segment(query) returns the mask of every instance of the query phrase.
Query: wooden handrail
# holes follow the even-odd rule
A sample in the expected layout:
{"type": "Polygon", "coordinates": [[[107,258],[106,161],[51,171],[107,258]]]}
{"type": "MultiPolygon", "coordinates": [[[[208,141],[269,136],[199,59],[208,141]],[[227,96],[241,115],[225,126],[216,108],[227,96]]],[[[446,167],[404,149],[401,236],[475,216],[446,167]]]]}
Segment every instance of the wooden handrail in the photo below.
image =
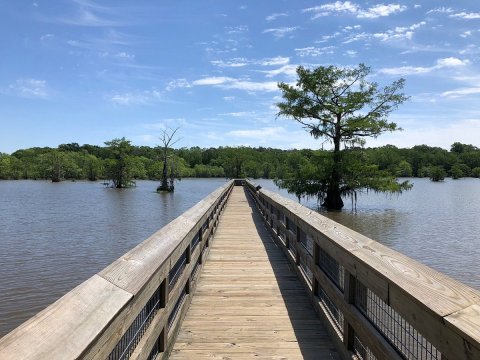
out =
{"type": "Polygon", "coordinates": [[[461,283],[373,240],[335,222],[295,202],[268,190],[260,189],[248,180],[246,186],[257,204],[274,236],[295,268],[310,295],[317,311],[330,325],[330,330],[344,358],[408,359],[480,359],[480,292],[461,283]]]}
{"type": "Polygon", "coordinates": [[[0,360],[13,359],[150,359],[160,354],[160,358],[165,358],[172,346],[180,323],[190,302],[204,257],[209,250],[209,241],[218,224],[218,220],[234,184],[233,180],[213,192],[187,211],[100,272],[84,282],[19,327],[0,339],[0,360]]]}

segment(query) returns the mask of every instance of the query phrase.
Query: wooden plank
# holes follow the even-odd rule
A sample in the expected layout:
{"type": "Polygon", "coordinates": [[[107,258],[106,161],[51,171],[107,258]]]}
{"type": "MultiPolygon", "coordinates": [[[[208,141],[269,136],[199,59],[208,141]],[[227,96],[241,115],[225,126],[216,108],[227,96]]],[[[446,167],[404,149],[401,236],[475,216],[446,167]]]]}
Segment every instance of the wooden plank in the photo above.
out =
{"type": "Polygon", "coordinates": [[[45,309],[0,340],[0,356],[1,360],[34,359],[70,359],[79,358],[86,348],[103,332],[105,328],[134,296],[115,286],[99,276],[95,274],[93,277],[81,284],[45,309]]]}
{"type": "MultiPolygon", "coordinates": [[[[360,281],[390,306],[442,353],[445,358],[471,359],[480,357],[480,312],[478,306],[480,302],[480,292],[442,274],[329,219],[299,204],[267,190],[258,191],[258,196],[264,202],[272,205],[283,213],[313,239],[314,243],[335,259],[355,278],[360,281]]],[[[356,323],[356,331],[362,332],[359,327],[365,328],[363,333],[364,337],[374,337],[373,330],[368,328],[368,324],[356,323]]],[[[322,276],[319,276],[316,266],[310,265],[318,281],[322,284],[322,276]]],[[[341,309],[344,305],[340,298],[335,302],[341,309]]]]}
{"type": "Polygon", "coordinates": [[[458,332],[466,336],[468,341],[472,343],[480,343],[480,303],[471,306],[465,309],[447,316],[445,319],[447,326],[451,327],[454,331],[458,332]]]}
{"type": "Polygon", "coordinates": [[[247,200],[244,189],[239,187],[234,187],[213,240],[210,253],[204,264],[190,307],[182,324],[170,358],[173,359],[260,358],[274,359],[279,358],[319,358],[337,359],[337,354],[326,330],[316,314],[302,286],[287,260],[262,224],[260,216],[247,200]]]}

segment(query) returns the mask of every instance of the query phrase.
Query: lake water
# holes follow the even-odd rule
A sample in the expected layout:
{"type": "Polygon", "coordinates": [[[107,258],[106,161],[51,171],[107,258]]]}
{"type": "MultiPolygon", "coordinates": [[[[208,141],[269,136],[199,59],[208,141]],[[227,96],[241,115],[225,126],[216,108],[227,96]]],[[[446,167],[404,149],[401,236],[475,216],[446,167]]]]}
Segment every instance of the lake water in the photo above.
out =
{"type": "MultiPolygon", "coordinates": [[[[155,192],[157,182],[139,181],[136,188],[120,190],[106,189],[99,183],[83,182],[65,182],[53,184],[46,181],[0,181],[0,337],[13,329],[80,283],[99,271],[189,208],[218,187],[224,184],[226,180],[206,179],[186,179],[177,183],[175,194],[159,194],[155,192]]],[[[413,179],[414,188],[402,195],[390,197],[373,193],[359,196],[356,212],[350,210],[350,204],[346,202],[345,211],[323,214],[372,238],[480,290],[480,179],[448,180],[442,183],[433,183],[425,179],[413,179]]],[[[279,190],[270,180],[255,180],[262,186],[290,197],[284,190],[279,190]]],[[[313,200],[304,202],[306,206],[317,208],[313,200]]]]}

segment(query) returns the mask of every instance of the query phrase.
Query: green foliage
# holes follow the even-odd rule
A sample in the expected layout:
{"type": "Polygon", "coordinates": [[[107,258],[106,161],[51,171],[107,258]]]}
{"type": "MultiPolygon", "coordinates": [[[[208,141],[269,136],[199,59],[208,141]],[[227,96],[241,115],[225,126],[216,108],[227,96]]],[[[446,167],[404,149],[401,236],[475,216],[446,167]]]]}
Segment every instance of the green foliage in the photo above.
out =
{"type": "Polygon", "coordinates": [[[446,172],[444,168],[440,166],[433,166],[429,168],[429,176],[432,181],[437,182],[442,181],[444,180],[446,176],[446,172]]]}
{"type": "Polygon", "coordinates": [[[123,188],[133,186],[133,182],[135,167],[136,166],[135,161],[130,155],[133,149],[131,143],[123,137],[124,138],[118,139],[118,138],[105,142],[108,148],[110,158],[105,161],[105,174],[107,178],[111,180],[114,188],[123,188]]]}
{"type": "Polygon", "coordinates": [[[464,172],[463,172],[461,167],[458,164],[453,166],[452,167],[450,170],[450,174],[453,180],[454,179],[459,179],[463,177],[464,177],[464,172]]]}
{"type": "MultiPolygon", "coordinates": [[[[342,197],[348,195],[355,196],[357,190],[370,189],[389,192],[402,185],[396,183],[395,179],[377,166],[371,166],[362,154],[358,157],[356,152],[341,150],[341,144],[346,148],[364,144],[366,137],[376,137],[385,132],[399,130],[396,124],[388,121],[388,115],[408,98],[401,92],[404,86],[404,80],[400,79],[381,89],[377,83],[366,80],[371,69],[361,63],[357,68],[340,68],[335,66],[321,67],[311,70],[299,66],[297,70],[297,86],[279,82],[278,86],[282,92],[283,102],[277,104],[279,111],[277,115],[292,119],[298,122],[315,138],[322,138],[333,143],[333,152],[329,161],[329,167],[321,169],[321,179],[313,174],[292,174],[292,181],[278,183],[295,193],[310,196],[314,192],[326,208],[337,210],[343,207],[342,197]],[[316,180],[309,180],[307,176],[314,176],[316,180]],[[296,183],[295,176],[301,181],[296,183]]],[[[391,159],[385,160],[391,164],[391,159]]]]}
{"type": "Polygon", "coordinates": [[[419,169],[417,173],[417,177],[423,178],[431,176],[430,175],[430,167],[426,166],[425,166],[420,169],[419,169]]]}
{"type": "Polygon", "coordinates": [[[479,178],[480,178],[480,167],[475,167],[477,168],[472,169],[472,177],[479,178]]]}
{"type": "MultiPolygon", "coordinates": [[[[319,151],[315,151],[310,158],[303,156],[299,153],[293,153],[287,157],[286,168],[288,169],[284,178],[276,180],[277,185],[296,195],[299,199],[302,197],[312,197],[317,198],[320,203],[324,200],[328,189],[328,183],[332,169],[335,166],[333,156],[333,152],[319,151]]],[[[368,162],[368,158],[365,152],[359,149],[354,149],[343,152],[342,166],[343,166],[342,172],[343,176],[340,185],[340,192],[341,196],[350,196],[355,200],[357,192],[370,190],[378,192],[400,193],[411,188],[411,185],[406,181],[398,183],[393,175],[384,170],[380,170],[379,166],[368,162]]]]}
{"type": "Polygon", "coordinates": [[[404,85],[404,79],[397,80],[390,85],[380,89],[377,83],[366,81],[371,69],[362,64],[356,68],[340,68],[333,66],[321,66],[313,70],[306,69],[301,66],[297,68],[298,79],[295,87],[286,83],[279,84],[284,102],[277,104],[279,110],[278,115],[294,119],[300,123],[316,138],[324,137],[332,141],[335,145],[336,140],[350,145],[363,143],[362,137],[375,137],[387,131],[393,131],[398,130],[396,123],[388,122],[388,115],[408,98],[400,92],[404,85]]]}
{"type": "Polygon", "coordinates": [[[199,164],[195,164],[193,170],[193,176],[196,177],[201,178],[220,177],[224,177],[225,173],[223,167],[218,166],[199,164]]]}
{"type": "Polygon", "coordinates": [[[400,160],[395,170],[395,175],[398,177],[411,177],[413,176],[413,172],[412,167],[406,160],[400,160]]]}

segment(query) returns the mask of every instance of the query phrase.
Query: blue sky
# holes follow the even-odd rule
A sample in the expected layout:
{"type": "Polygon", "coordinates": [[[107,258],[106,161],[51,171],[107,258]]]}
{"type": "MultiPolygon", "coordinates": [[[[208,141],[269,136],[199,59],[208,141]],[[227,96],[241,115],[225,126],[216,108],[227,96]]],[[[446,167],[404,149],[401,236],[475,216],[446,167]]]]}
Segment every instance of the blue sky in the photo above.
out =
{"type": "Polygon", "coordinates": [[[257,1],[209,0],[181,1],[20,0],[0,2],[0,62],[0,152],[11,153],[17,149],[35,146],[56,146],[62,143],[76,142],[102,145],[104,141],[124,136],[137,145],[158,146],[160,132],[167,127],[181,126],[179,147],[242,145],[288,148],[320,148],[321,142],[313,139],[294,121],[276,118],[276,103],[281,100],[276,85],[278,81],[294,82],[296,66],[314,67],[321,65],[354,66],[362,62],[372,67],[371,80],[385,85],[401,77],[406,79],[405,92],[412,98],[390,116],[404,131],[385,135],[367,142],[367,146],[391,144],[404,148],[422,144],[447,148],[455,141],[480,145],[480,1],[398,1],[392,2],[269,0],[257,1]]]}

